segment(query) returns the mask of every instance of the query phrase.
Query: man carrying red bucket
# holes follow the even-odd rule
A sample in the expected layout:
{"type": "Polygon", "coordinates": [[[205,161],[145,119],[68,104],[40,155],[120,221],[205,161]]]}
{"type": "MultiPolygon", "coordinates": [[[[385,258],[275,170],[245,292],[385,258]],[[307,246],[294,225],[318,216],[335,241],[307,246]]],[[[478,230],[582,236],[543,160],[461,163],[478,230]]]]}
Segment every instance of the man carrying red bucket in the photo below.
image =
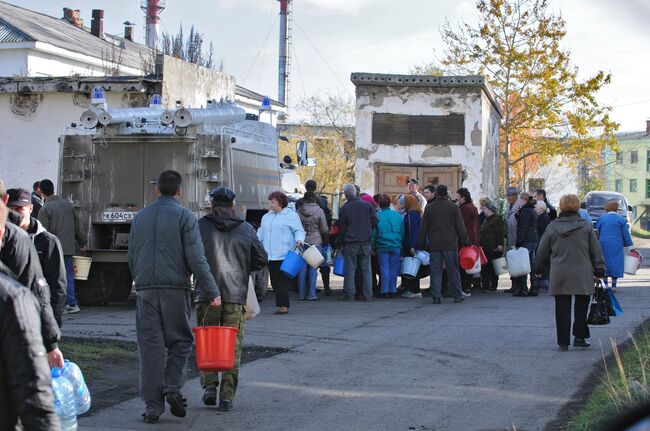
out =
{"type": "MultiPolygon", "coordinates": [[[[237,329],[233,368],[222,373],[219,397],[219,409],[223,411],[232,410],[238,382],[238,374],[244,330],[249,277],[251,273],[265,267],[267,263],[267,254],[262,243],[257,237],[254,228],[236,215],[235,192],[225,187],[214,188],[210,193],[212,212],[199,220],[199,228],[210,269],[217,283],[221,287],[222,303],[219,307],[210,306],[209,299],[200,291],[197,301],[197,325],[203,327],[231,327],[237,329]]],[[[204,389],[203,402],[209,406],[216,405],[219,380],[218,372],[200,372],[201,385],[204,389]]],[[[199,360],[199,350],[204,348],[197,333],[197,360],[199,360]]],[[[219,335],[213,340],[207,340],[207,344],[219,340],[219,335]]],[[[223,346],[216,346],[215,351],[224,350],[223,346]]],[[[217,364],[214,369],[224,369],[217,364]]]]}

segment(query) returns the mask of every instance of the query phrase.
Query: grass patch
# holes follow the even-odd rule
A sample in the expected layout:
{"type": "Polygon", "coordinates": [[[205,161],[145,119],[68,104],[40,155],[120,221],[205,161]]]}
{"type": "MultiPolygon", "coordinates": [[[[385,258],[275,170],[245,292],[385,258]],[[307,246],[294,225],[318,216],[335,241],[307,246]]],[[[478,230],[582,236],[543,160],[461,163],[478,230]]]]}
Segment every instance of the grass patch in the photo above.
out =
{"type": "Polygon", "coordinates": [[[645,239],[650,239],[650,231],[637,227],[633,227],[631,231],[632,235],[632,236],[645,239]]]}
{"type": "Polygon", "coordinates": [[[113,340],[63,337],[59,344],[60,348],[63,353],[65,358],[75,362],[82,370],[85,377],[97,378],[101,379],[103,375],[103,371],[116,362],[134,362],[137,364],[138,357],[137,348],[137,344],[133,342],[113,340]]]}
{"type": "Polygon", "coordinates": [[[581,431],[602,429],[616,416],[649,400],[650,394],[650,322],[646,322],[636,338],[631,335],[631,342],[623,352],[619,351],[616,341],[612,339],[613,356],[612,360],[604,360],[604,374],[601,380],[587,400],[584,406],[568,424],[566,431],[581,431]]]}

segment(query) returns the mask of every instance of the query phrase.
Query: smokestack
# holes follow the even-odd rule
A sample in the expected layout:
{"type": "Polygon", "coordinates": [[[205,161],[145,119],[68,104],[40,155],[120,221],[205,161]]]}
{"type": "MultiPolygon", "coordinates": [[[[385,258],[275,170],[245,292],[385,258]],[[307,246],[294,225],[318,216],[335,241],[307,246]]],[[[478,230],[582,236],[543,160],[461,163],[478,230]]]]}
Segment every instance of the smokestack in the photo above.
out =
{"type": "Polygon", "coordinates": [[[63,8],[63,20],[77,27],[82,28],[83,26],[83,21],[81,18],[79,9],[74,10],[69,8],[63,8]]]}
{"type": "Polygon", "coordinates": [[[165,4],[165,0],[142,0],[141,8],[146,14],[146,45],[153,49],[157,49],[158,34],[159,20],[160,20],[159,15],[162,10],[164,10],[165,4]]]}
{"type": "Polygon", "coordinates": [[[104,10],[98,9],[93,9],[92,12],[91,30],[91,34],[99,38],[103,38],[103,26],[104,10]]]}
{"type": "Polygon", "coordinates": [[[288,4],[289,0],[278,0],[280,3],[280,24],[279,47],[279,58],[278,81],[278,101],[284,105],[286,104],[287,84],[287,80],[288,76],[287,72],[288,50],[288,39],[287,35],[288,21],[288,4]]]}
{"type": "Polygon", "coordinates": [[[124,27],[124,39],[128,40],[132,42],[133,42],[134,38],[134,26],[136,25],[128,21],[127,21],[122,24],[126,27],[124,27]]]}

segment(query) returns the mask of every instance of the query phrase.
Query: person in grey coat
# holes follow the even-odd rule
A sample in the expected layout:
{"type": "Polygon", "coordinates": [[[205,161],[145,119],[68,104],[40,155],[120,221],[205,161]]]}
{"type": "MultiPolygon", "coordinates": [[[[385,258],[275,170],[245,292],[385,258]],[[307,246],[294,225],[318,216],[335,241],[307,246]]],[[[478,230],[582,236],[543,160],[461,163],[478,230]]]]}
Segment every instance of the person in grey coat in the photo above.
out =
{"type": "Polygon", "coordinates": [[[186,377],[187,363],[191,353],[194,339],[190,324],[192,298],[190,274],[193,274],[200,297],[215,307],[221,306],[220,293],[205,256],[197,219],[191,211],[183,207],[177,200],[181,192],[181,175],[177,172],[169,170],[161,173],[158,179],[157,192],[159,196],[155,202],[138,212],[132,222],[129,239],[128,262],[136,287],[136,330],[140,369],[140,394],[147,407],[143,417],[146,423],[156,423],[164,410],[165,397],[174,416],[182,417],[186,416],[186,403],[180,392],[186,377]]]}
{"type": "Polygon", "coordinates": [[[73,205],[68,201],[54,194],[54,186],[51,180],[45,179],[40,182],[41,191],[45,197],[45,203],[39,212],[38,219],[46,230],[56,236],[59,240],[63,250],[65,267],[66,269],[67,291],[66,305],[62,314],[70,314],[79,312],[79,307],[76,297],[72,257],[75,253],[77,244],[81,253],[85,252],[87,243],[86,235],[82,226],[76,215],[73,205]]]}
{"type": "Polygon", "coordinates": [[[577,213],[581,202],[576,195],[564,195],[560,201],[560,216],[548,225],[539,245],[534,265],[534,271],[537,277],[543,277],[545,267],[550,263],[550,293],[555,299],[555,311],[557,335],[557,341],[560,351],[567,351],[570,340],[572,297],[575,297],[573,330],[574,340],[574,347],[589,347],[590,343],[585,340],[590,337],[587,319],[590,296],[595,293],[594,278],[602,278],[604,274],[604,262],[600,245],[592,227],[577,213]]]}

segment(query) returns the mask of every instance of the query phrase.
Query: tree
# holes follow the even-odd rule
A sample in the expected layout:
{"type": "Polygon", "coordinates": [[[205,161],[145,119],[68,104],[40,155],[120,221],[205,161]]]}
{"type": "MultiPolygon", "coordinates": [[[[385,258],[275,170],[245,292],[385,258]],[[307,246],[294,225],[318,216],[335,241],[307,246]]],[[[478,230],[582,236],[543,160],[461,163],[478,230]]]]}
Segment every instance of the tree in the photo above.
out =
{"type": "Polygon", "coordinates": [[[177,58],[209,68],[214,68],[214,47],[211,41],[206,55],[203,49],[204,42],[203,35],[195,30],[194,26],[191,27],[190,32],[186,40],[184,35],[182,23],[176,35],[172,35],[163,31],[161,45],[161,50],[163,54],[170,55],[177,58]]]}
{"type": "Polygon", "coordinates": [[[351,129],[354,125],[354,107],[352,101],[342,97],[329,95],[324,98],[319,96],[313,96],[303,99],[298,108],[307,114],[307,118],[300,125],[296,132],[288,137],[290,142],[281,141],[279,146],[280,156],[287,154],[295,154],[296,143],[301,140],[307,141],[308,145],[309,156],[316,159],[316,167],[299,167],[297,172],[304,181],[311,178],[317,182],[319,192],[334,192],[341,189],[343,184],[354,180],[355,149],[354,140],[354,133],[351,129]]]}
{"type": "Polygon", "coordinates": [[[423,63],[419,65],[414,65],[410,67],[408,73],[412,75],[421,75],[440,76],[444,76],[444,70],[438,63],[434,62],[428,63],[423,63]]]}
{"type": "Polygon", "coordinates": [[[511,169],[534,157],[544,162],[555,156],[563,156],[567,163],[575,164],[580,161],[599,156],[604,148],[616,146],[615,132],[619,126],[609,116],[611,107],[598,104],[595,94],[611,81],[611,75],[601,71],[586,79],[578,78],[578,69],[571,64],[569,51],[560,46],[566,34],[565,20],[549,11],[549,0],[477,0],[478,24],[475,26],[462,22],[456,30],[448,21],[440,30],[446,48],[443,64],[456,72],[483,75],[496,95],[503,114],[501,129],[501,154],[503,158],[504,187],[511,182],[511,169]]]}

